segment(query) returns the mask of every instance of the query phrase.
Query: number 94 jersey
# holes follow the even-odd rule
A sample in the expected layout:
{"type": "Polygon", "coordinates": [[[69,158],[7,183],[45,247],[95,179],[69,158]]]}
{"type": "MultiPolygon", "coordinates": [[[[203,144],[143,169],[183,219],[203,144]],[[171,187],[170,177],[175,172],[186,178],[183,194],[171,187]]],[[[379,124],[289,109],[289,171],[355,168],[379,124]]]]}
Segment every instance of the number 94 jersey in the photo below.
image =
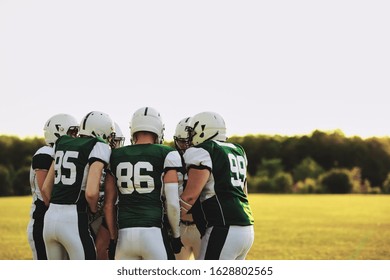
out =
{"type": "Polygon", "coordinates": [[[119,191],[118,208],[118,225],[119,229],[133,227],[162,227],[163,215],[164,211],[162,199],[163,177],[165,172],[171,169],[178,170],[182,165],[180,154],[174,149],[168,146],[157,144],[136,144],[114,149],[112,152],[110,160],[110,166],[112,173],[115,177],[117,187],[119,191]]]}
{"type": "Polygon", "coordinates": [[[183,155],[187,168],[209,169],[211,173],[209,178],[200,195],[200,200],[203,212],[207,222],[207,227],[214,226],[234,225],[243,226],[252,225],[254,221],[245,190],[247,167],[247,158],[244,150],[240,145],[236,144],[211,140],[189,148],[183,155]]]}

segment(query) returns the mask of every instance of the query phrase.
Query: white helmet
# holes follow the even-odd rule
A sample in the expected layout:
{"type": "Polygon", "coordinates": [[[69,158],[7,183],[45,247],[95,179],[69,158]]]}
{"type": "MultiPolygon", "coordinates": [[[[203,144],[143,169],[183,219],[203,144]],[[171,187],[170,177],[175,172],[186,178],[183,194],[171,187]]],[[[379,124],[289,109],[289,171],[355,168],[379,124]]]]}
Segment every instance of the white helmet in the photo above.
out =
{"type": "Polygon", "coordinates": [[[173,136],[176,149],[180,152],[183,153],[190,145],[190,136],[188,131],[188,127],[191,119],[192,118],[188,117],[183,119],[178,123],[176,127],[174,136],[173,136]]]}
{"type": "Polygon", "coordinates": [[[141,131],[151,132],[157,135],[157,143],[162,143],[164,134],[164,125],[161,117],[159,112],[155,109],[151,107],[143,107],[134,112],[130,124],[131,143],[132,141],[133,143],[134,133],[141,131]]]}
{"type": "Polygon", "coordinates": [[[52,146],[60,136],[68,134],[68,135],[72,135],[76,136],[79,128],[79,124],[77,120],[72,116],[68,114],[58,114],[51,117],[45,124],[43,129],[44,131],[44,135],[46,144],[52,146]]]}
{"type": "Polygon", "coordinates": [[[226,126],[223,118],[218,114],[214,112],[203,112],[197,114],[191,118],[191,121],[188,129],[189,131],[191,140],[193,145],[197,145],[211,139],[214,140],[225,141],[227,140],[226,133],[226,126]]]}
{"type": "Polygon", "coordinates": [[[125,138],[122,132],[122,131],[117,123],[115,121],[115,136],[114,140],[115,144],[114,148],[116,148],[123,147],[124,145],[125,138]]]}
{"type": "Polygon", "coordinates": [[[79,134],[87,136],[98,137],[104,140],[108,143],[108,142],[112,141],[115,135],[115,125],[114,123],[108,114],[98,111],[92,111],[85,116],[82,120],[80,126],[80,130],[79,134]]]}

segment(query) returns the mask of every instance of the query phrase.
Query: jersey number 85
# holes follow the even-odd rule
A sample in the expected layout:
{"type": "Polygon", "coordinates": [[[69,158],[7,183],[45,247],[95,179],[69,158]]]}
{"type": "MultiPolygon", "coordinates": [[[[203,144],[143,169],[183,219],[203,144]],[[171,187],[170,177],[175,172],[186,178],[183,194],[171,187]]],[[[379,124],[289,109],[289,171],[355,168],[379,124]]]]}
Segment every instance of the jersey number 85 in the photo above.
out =
{"type": "Polygon", "coordinates": [[[57,151],[55,155],[55,170],[56,170],[54,183],[57,184],[61,182],[64,185],[73,185],[76,181],[76,174],[77,172],[75,163],[74,163],[68,160],[72,158],[77,160],[79,153],[80,152],[74,151],[66,151],[64,154],[64,151],[57,151]],[[66,173],[70,174],[67,176],[61,173],[66,173]],[[69,172],[63,172],[67,170],[69,170],[69,172]]]}

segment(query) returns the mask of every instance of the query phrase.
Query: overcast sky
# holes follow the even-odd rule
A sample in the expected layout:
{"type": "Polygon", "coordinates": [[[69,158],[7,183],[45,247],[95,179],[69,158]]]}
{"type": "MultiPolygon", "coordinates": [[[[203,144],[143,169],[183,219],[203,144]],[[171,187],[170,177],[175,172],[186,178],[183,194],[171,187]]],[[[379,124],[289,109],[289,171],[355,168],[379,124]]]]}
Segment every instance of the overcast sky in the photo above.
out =
{"type": "Polygon", "coordinates": [[[373,136],[390,136],[390,1],[330,1],[212,1],[68,1],[34,1],[0,0],[0,91],[2,99],[0,106],[0,134],[10,134],[22,136],[43,135],[42,126],[50,116],[59,113],[69,113],[80,119],[93,109],[108,113],[128,137],[128,125],[133,111],[144,106],[151,106],[160,111],[166,126],[166,140],[171,141],[176,124],[183,118],[205,110],[219,112],[225,119],[229,135],[244,135],[250,133],[291,135],[298,134],[310,134],[314,129],[327,130],[341,129],[346,135],[373,136]]]}

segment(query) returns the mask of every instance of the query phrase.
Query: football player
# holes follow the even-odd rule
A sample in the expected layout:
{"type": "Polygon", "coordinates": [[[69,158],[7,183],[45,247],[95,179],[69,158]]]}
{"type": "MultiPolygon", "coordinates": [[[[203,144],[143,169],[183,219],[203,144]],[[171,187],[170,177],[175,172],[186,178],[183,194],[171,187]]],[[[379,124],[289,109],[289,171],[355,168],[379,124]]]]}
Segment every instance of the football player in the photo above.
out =
{"type": "Polygon", "coordinates": [[[43,238],[43,228],[44,216],[47,210],[47,207],[44,202],[44,198],[42,197],[41,190],[48,171],[53,161],[54,155],[53,145],[59,137],[66,134],[72,137],[76,137],[78,132],[79,126],[78,121],[73,116],[66,114],[58,114],[51,117],[45,124],[43,129],[46,146],[39,148],[33,156],[30,171],[30,183],[32,195],[32,203],[30,213],[30,220],[27,229],[28,239],[34,260],[43,260],[47,259],[46,250],[43,238]]]}
{"type": "Polygon", "coordinates": [[[184,218],[199,197],[207,228],[201,242],[200,259],[213,260],[221,259],[228,260],[244,259],[252,245],[254,237],[253,219],[247,196],[246,186],[247,158],[244,150],[240,145],[227,142],[225,122],[219,114],[212,112],[202,112],[192,117],[189,127],[190,138],[193,146],[187,149],[183,156],[188,170],[188,180],[180,200],[182,213],[181,217],[184,218]]]}
{"type": "MultiPolygon", "coordinates": [[[[93,215],[91,220],[92,220],[90,224],[92,231],[95,236],[96,249],[97,253],[97,260],[108,260],[108,255],[107,248],[109,247],[110,237],[105,217],[104,216],[104,212],[103,208],[104,202],[104,183],[106,174],[110,170],[104,169],[102,176],[102,181],[101,181],[99,198],[97,215],[93,215]]],[[[125,138],[122,131],[117,123],[115,123],[115,137],[113,142],[112,149],[123,147],[124,145],[125,138]]]]}
{"type": "Polygon", "coordinates": [[[109,254],[112,259],[116,247],[115,259],[156,260],[163,260],[170,259],[170,255],[174,256],[171,247],[167,239],[163,225],[164,206],[162,200],[162,196],[166,197],[167,213],[173,236],[172,245],[174,253],[179,253],[182,246],[180,239],[180,230],[179,226],[180,214],[177,171],[181,166],[180,154],[173,148],[163,145],[164,125],[161,117],[158,111],[151,107],[144,107],[135,111],[130,122],[131,145],[113,150],[110,160],[110,168],[113,176],[106,176],[105,213],[111,238],[109,254]],[[115,194],[118,190],[118,199],[117,216],[118,232],[115,234],[115,194]],[[115,246],[116,234],[118,238],[115,246]]]}
{"type": "Polygon", "coordinates": [[[105,113],[97,111],[92,111],[83,118],[80,124],[79,138],[72,138],[65,135],[58,139],[54,146],[55,156],[54,162],[51,166],[43,187],[43,193],[50,198],[49,207],[45,215],[43,235],[46,247],[48,259],[62,259],[65,251],[71,260],[96,259],[96,251],[94,241],[89,229],[88,210],[93,214],[97,213],[101,177],[103,169],[107,167],[111,153],[111,149],[109,145],[115,136],[115,125],[111,118],[105,113]]]}
{"type": "MultiPolygon", "coordinates": [[[[176,259],[181,260],[198,259],[199,255],[200,245],[201,241],[201,237],[200,233],[197,228],[191,213],[187,213],[181,218],[180,223],[180,234],[183,247],[180,253],[175,255],[176,259]]],[[[182,157],[185,151],[190,147],[190,142],[188,133],[187,128],[189,124],[190,116],[181,120],[177,125],[175,130],[174,139],[174,143],[176,148],[179,152],[182,157]]],[[[187,174],[185,164],[183,158],[182,158],[182,162],[183,166],[178,172],[179,178],[179,195],[181,195],[185,186],[187,179],[187,174]]]]}

